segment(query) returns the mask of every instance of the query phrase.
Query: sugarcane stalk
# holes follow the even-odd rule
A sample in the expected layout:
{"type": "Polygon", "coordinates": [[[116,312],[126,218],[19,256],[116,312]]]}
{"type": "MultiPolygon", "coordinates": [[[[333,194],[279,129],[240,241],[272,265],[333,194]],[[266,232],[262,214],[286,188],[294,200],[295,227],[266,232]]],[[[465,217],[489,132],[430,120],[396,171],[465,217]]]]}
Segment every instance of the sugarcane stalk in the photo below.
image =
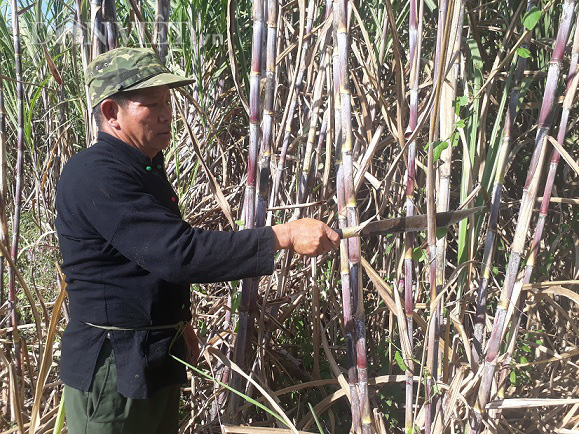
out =
{"type": "MultiPolygon", "coordinates": [[[[259,147],[260,103],[261,53],[264,21],[263,6],[263,0],[254,0],[252,7],[253,31],[250,83],[249,146],[247,177],[244,206],[245,228],[250,229],[255,228],[255,208],[257,164],[259,147]]],[[[235,345],[235,360],[238,366],[246,372],[248,371],[254,325],[254,319],[257,309],[257,300],[258,278],[247,278],[242,280],[237,341],[235,345]]],[[[237,410],[239,403],[238,395],[231,395],[230,415],[237,416],[237,410]]],[[[239,390],[242,380],[239,375],[232,375],[232,387],[239,390]]]]}
{"type": "MultiPolygon", "coordinates": [[[[478,364],[481,360],[484,341],[484,330],[486,318],[486,304],[488,283],[491,276],[500,204],[505,173],[506,163],[510,147],[512,129],[518,110],[523,72],[526,68],[527,58],[518,56],[516,64],[513,87],[509,95],[509,100],[498,158],[497,166],[491,201],[491,206],[483,256],[482,271],[477,293],[476,315],[474,321],[474,336],[472,344],[472,352],[474,361],[478,364]]],[[[522,44],[522,48],[527,48],[533,33],[529,33],[522,44]]],[[[528,0],[527,11],[535,5],[535,0],[528,0]]]]}
{"type": "MultiPolygon", "coordinates": [[[[420,56],[422,35],[419,29],[418,0],[411,0],[409,18],[409,62],[410,68],[409,91],[410,97],[408,134],[412,135],[417,127],[418,115],[418,90],[420,66],[420,56]]],[[[411,350],[413,346],[413,250],[415,233],[407,232],[404,238],[404,283],[405,301],[404,305],[406,320],[406,328],[411,350]]],[[[414,195],[416,168],[416,141],[412,140],[408,145],[405,200],[406,215],[411,216],[415,215],[414,195]]],[[[405,385],[405,433],[413,432],[413,380],[414,371],[413,354],[405,354],[405,363],[407,367],[405,385]]]]}
{"type": "Polygon", "coordinates": [[[427,209],[427,232],[429,267],[430,305],[430,326],[428,330],[427,358],[426,362],[425,409],[425,433],[430,434],[434,420],[434,410],[437,406],[438,399],[437,394],[433,393],[438,374],[441,306],[437,298],[439,289],[437,279],[436,202],[436,194],[434,160],[434,144],[438,137],[438,116],[442,84],[446,74],[446,57],[450,34],[450,23],[454,8],[454,1],[449,4],[445,0],[441,3],[438,29],[440,33],[439,43],[435,53],[435,70],[433,111],[430,119],[429,140],[427,159],[426,181],[427,209]]]}
{"type": "MultiPolygon", "coordinates": [[[[340,244],[340,264],[342,308],[348,364],[347,372],[350,395],[350,403],[352,418],[352,432],[361,432],[360,403],[358,390],[356,386],[358,382],[356,364],[356,349],[354,343],[354,330],[352,306],[352,298],[350,278],[350,269],[348,261],[348,250],[349,246],[347,240],[342,240],[340,244]]],[[[341,229],[348,226],[346,211],[346,201],[344,181],[344,169],[342,149],[344,138],[342,132],[342,115],[340,91],[341,90],[337,36],[337,18],[335,13],[333,21],[333,44],[332,61],[333,83],[334,127],[336,183],[336,190],[338,209],[338,224],[341,229]]],[[[337,5],[335,0],[333,10],[337,11],[337,5]]]]}
{"type": "MultiPolygon", "coordinates": [[[[555,147],[552,152],[539,213],[531,246],[525,266],[522,285],[530,284],[538,253],[548,212],[557,169],[561,155],[555,147]]],[[[579,14],[576,19],[574,39],[569,70],[567,77],[567,83],[557,137],[557,143],[564,144],[569,118],[579,82],[579,14]]],[[[504,396],[505,380],[509,373],[509,367],[516,345],[519,326],[526,297],[523,291],[517,310],[515,308],[508,349],[504,367],[501,371],[499,383],[500,387],[498,393],[499,397],[504,396]]]]}
{"type": "MultiPolygon", "coordinates": [[[[347,20],[348,0],[338,0],[334,11],[336,23],[336,31],[338,55],[338,73],[342,129],[342,158],[344,185],[344,197],[346,201],[346,212],[348,225],[353,226],[359,223],[354,184],[353,163],[352,103],[349,85],[348,64],[348,50],[349,46],[347,20]]],[[[365,324],[362,287],[362,278],[360,260],[361,255],[359,238],[348,239],[348,261],[355,334],[355,345],[357,380],[357,388],[359,396],[360,424],[361,432],[366,433],[374,432],[368,393],[367,357],[366,353],[365,324]]],[[[343,268],[346,266],[344,257],[342,257],[343,268]]],[[[342,255],[346,253],[342,248],[342,255]]]]}
{"type": "Polygon", "coordinates": [[[275,77],[276,69],[275,64],[277,52],[277,21],[278,17],[277,9],[278,7],[277,0],[267,0],[267,7],[268,12],[267,17],[266,58],[266,78],[265,95],[263,119],[263,132],[261,150],[259,185],[259,189],[257,207],[257,226],[259,227],[265,224],[268,195],[271,173],[270,167],[272,150],[273,134],[273,121],[275,92],[275,77]]]}
{"type": "Polygon", "coordinates": [[[91,0],[91,16],[92,34],[91,55],[91,59],[95,58],[99,55],[106,51],[104,44],[105,40],[105,34],[103,22],[103,0],[91,0]]]}
{"type": "MultiPolygon", "coordinates": [[[[14,209],[12,226],[11,259],[15,264],[17,260],[20,235],[20,222],[22,203],[24,144],[24,88],[23,84],[19,19],[17,0],[11,0],[13,42],[15,59],[16,95],[17,127],[16,146],[17,150],[16,165],[14,200],[14,209]]],[[[18,315],[16,309],[16,270],[10,266],[8,283],[9,287],[9,312],[13,329],[12,334],[15,356],[14,360],[18,378],[22,376],[21,360],[20,356],[21,350],[21,345],[18,330],[18,315]]]]}
{"type": "Polygon", "coordinates": [[[102,12],[103,24],[105,32],[106,51],[109,51],[118,47],[118,30],[116,26],[116,17],[115,4],[114,0],[103,0],[103,8],[102,12]]]}
{"type": "MultiPolygon", "coordinates": [[[[292,132],[293,119],[297,105],[298,99],[302,90],[305,73],[307,69],[306,60],[309,50],[311,38],[307,38],[303,43],[298,70],[291,99],[285,117],[285,129],[279,157],[275,172],[269,204],[270,209],[274,207],[276,203],[282,176],[285,169],[286,158],[292,132]]],[[[311,1],[308,5],[305,29],[305,33],[310,34],[312,27],[314,18],[315,6],[315,2],[311,1]]],[[[267,225],[271,225],[273,217],[273,211],[270,210],[267,215],[267,225]]]]}
{"type": "MultiPolygon", "coordinates": [[[[75,0],[77,26],[81,34],[81,60],[84,72],[87,68],[90,61],[90,44],[87,30],[83,21],[82,6],[82,0],[75,0]]],[[[84,86],[86,98],[86,106],[84,106],[86,114],[85,118],[86,130],[86,139],[87,147],[92,141],[93,133],[95,129],[94,124],[94,120],[92,114],[92,104],[89,89],[85,82],[84,86]]]]}
{"type": "Polygon", "coordinates": [[[168,28],[170,17],[170,0],[156,0],[155,5],[155,18],[154,39],[158,48],[158,54],[161,61],[165,63],[168,52],[168,28]]]}
{"type": "Polygon", "coordinates": [[[512,293],[524,248],[525,239],[537,194],[538,182],[541,175],[546,146],[545,142],[551,126],[552,110],[557,92],[557,83],[560,72],[562,59],[573,21],[573,13],[575,5],[575,0],[565,0],[562,7],[562,13],[555,43],[549,66],[545,91],[539,117],[534,149],[523,192],[518,219],[502,290],[486,352],[483,371],[478,391],[477,399],[471,419],[471,429],[476,433],[480,432],[486,405],[490,397],[491,387],[496,369],[500,346],[506,325],[505,321],[509,303],[516,305],[518,300],[510,298],[512,293]]]}
{"type": "MultiPolygon", "coordinates": [[[[9,239],[8,226],[6,211],[8,189],[7,182],[7,162],[6,158],[7,154],[6,121],[6,114],[4,104],[4,81],[0,79],[0,242],[7,244],[9,239]]],[[[5,291],[4,272],[5,268],[4,257],[0,254],[0,305],[3,305],[5,301],[5,291]]],[[[2,74],[0,61],[0,76],[2,74]]]]}
{"type": "MultiPolygon", "coordinates": [[[[437,202],[437,212],[449,211],[453,141],[453,135],[455,131],[455,115],[454,104],[457,93],[457,82],[459,74],[459,64],[465,4],[463,0],[460,0],[454,10],[451,22],[449,50],[446,58],[452,60],[452,65],[442,83],[441,94],[441,103],[439,113],[440,122],[439,129],[439,137],[447,142],[447,146],[441,153],[441,163],[438,167],[437,174],[438,191],[437,202]]],[[[442,288],[446,280],[445,272],[446,264],[447,236],[446,231],[437,241],[436,250],[437,257],[436,264],[436,279],[438,288],[442,288]]],[[[448,343],[444,352],[439,351],[439,378],[446,382],[448,373],[445,371],[448,343]]],[[[445,321],[442,314],[438,322],[442,325],[445,321]]],[[[444,306],[444,297],[440,299],[440,304],[444,306]]],[[[448,334],[450,324],[446,324],[446,330],[448,334]]]]}
{"type": "MultiPolygon", "coordinates": [[[[312,108],[310,116],[306,146],[303,160],[302,171],[298,188],[297,204],[305,203],[306,198],[308,182],[310,175],[316,135],[320,109],[321,109],[322,98],[322,94],[324,87],[324,75],[321,71],[325,70],[326,64],[326,56],[325,43],[322,53],[321,68],[316,78],[314,86],[314,91],[311,104],[312,108]]],[[[299,215],[300,208],[297,209],[299,215]]]]}

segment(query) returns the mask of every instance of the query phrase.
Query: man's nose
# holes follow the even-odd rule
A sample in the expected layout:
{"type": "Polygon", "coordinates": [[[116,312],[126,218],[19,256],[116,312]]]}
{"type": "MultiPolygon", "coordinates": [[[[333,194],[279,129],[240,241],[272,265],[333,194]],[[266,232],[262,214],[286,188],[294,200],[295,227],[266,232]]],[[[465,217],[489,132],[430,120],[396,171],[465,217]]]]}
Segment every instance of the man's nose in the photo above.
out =
{"type": "Polygon", "coordinates": [[[165,104],[164,103],[164,108],[161,113],[160,116],[160,121],[163,122],[171,121],[172,119],[172,107],[170,102],[169,102],[165,104]]]}

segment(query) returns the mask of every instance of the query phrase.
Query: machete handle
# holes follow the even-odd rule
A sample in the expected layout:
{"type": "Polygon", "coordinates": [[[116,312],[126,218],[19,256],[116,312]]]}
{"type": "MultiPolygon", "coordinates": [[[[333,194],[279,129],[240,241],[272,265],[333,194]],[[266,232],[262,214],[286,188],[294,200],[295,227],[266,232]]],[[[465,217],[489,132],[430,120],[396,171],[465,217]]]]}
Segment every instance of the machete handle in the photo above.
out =
{"type": "Polygon", "coordinates": [[[339,235],[340,239],[347,239],[357,237],[361,236],[360,235],[361,226],[351,226],[341,229],[332,229],[339,235]]]}

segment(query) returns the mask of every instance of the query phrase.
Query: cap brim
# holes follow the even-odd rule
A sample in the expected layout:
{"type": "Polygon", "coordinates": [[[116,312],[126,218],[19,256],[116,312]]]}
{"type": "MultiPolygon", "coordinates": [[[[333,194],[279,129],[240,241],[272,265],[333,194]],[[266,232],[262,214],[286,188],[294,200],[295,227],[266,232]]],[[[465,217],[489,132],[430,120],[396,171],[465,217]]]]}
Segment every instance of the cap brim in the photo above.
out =
{"type": "Polygon", "coordinates": [[[150,78],[140,82],[127,88],[123,89],[123,91],[127,91],[146,88],[159,86],[166,85],[170,88],[174,88],[183,86],[194,83],[197,80],[190,78],[185,78],[174,74],[168,73],[162,73],[150,78]]]}

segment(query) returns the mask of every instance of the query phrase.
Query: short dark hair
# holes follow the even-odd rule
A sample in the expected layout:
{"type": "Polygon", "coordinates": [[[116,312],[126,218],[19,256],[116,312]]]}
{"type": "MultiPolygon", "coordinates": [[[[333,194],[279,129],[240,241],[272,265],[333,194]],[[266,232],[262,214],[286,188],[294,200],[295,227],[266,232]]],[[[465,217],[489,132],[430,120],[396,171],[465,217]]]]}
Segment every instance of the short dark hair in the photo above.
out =
{"type": "MultiPolygon", "coordinates": [[[[101,130],[106,120],[101,110],[101,106],[102,102],[93,108],[93,115],[98,130],[101,130]]],[[[121,106],[125,106],[128,101],[128,95],[122,92],[117,93],[112,95],[105,99],[110,99],[114,101],[121,106]]]]}

